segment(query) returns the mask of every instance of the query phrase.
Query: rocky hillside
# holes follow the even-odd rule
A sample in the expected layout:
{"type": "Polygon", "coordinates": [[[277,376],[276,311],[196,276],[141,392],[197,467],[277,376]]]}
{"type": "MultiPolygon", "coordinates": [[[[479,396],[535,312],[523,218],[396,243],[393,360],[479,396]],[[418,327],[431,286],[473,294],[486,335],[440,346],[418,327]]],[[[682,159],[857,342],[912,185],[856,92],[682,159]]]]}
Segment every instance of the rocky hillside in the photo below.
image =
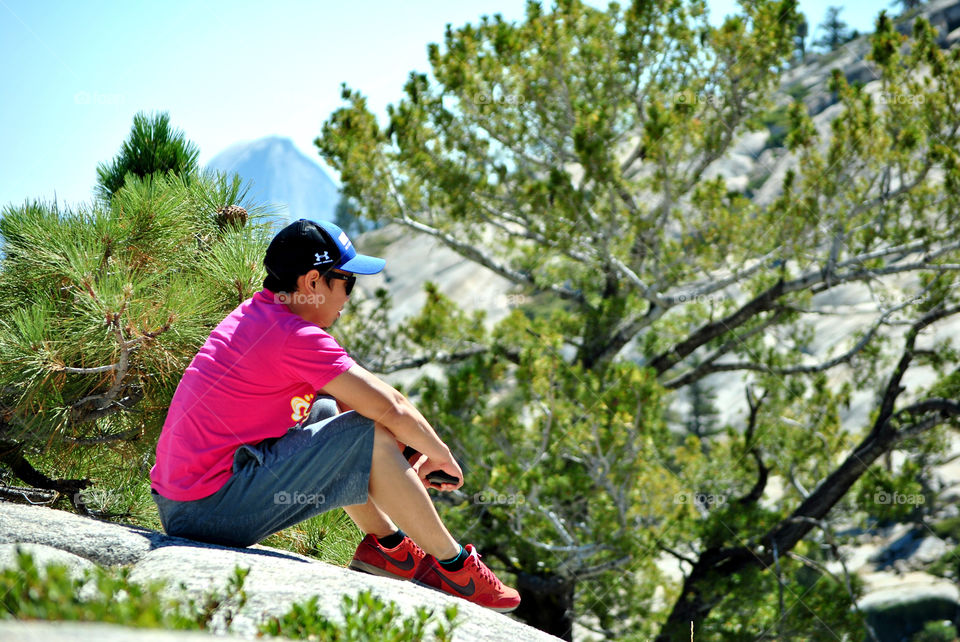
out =
{"type": "MultiPolygon", "coordinates": [[[[518,641],[545,641],[557,639],[498,613],[408,582],[366,575],[289,552],[262,546],[240,549],[209,545],[140,528],[102,522],[59,510],[0,502],[0,569],[13,565],[17,547],[32,554],[39,564],[57,563],[67,566],[71,574],[78,576],[95,567],[129,567],[131,581],[141,584],[163,581],[171,598],[179,596],[178,584],[185,584],[186,597],[200,600],[207,591],[224,588],[237,566],[251,569],[244,585],[248,597],[246,604],[235,616],[229,629],[216,614],[211,622],[214,634],[230,633],[238,639],[255,639],[258,625],[266,619],[286,613],[294,602],[305,602],[310,596],[318,595],[321,615],[335,621],[343,621],[339,609],[342,596],[368,590],[385,601],[395,601],[405,617],[412,616],[419,605],[440,614],[450,603],[458,605],[460,623],[454,634],[454,640],[518,641]]],[[[207,636],[189,636],[182,631],[163,633],[114,626],[71,623],[40,625],[0,620],[0,639],[10,642],[17,640],[65,641],[70,640],[152,640],[211,639],[207,636]]]]}
{"type": "Polygon", "coordinates": [[[290,139],[278,137],[267,137],[253,141],[236,144],[216,155],[208,164],[207,168],[237,173],[246,181],[253,181],[252,195],[257,202],[274,204],[280,208],[275,218],[275,224],[279,227],[299,218],[309,218],[319,220],[332,220],[339,195],[337,186],[318,163],[298,150],[290,139]]]}

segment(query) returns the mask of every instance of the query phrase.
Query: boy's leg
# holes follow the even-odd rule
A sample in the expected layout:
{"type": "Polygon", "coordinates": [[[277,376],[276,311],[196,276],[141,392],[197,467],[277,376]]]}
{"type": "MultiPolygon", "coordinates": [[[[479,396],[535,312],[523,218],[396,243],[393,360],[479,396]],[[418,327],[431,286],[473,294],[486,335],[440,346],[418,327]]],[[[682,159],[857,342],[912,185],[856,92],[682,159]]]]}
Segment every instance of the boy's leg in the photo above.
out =
{"type": "Polygon", "coordinates": [[[418,476],[398,449],[396,438],[378,422],[374,427],[373,457],[370,475],[369,491],[375,507],[379,508],[409,534],[412,540],[428,553],[416,566],[413,581],[500,612],[510,612],[519,606],[520,596],[516,590],[504,586],[481,560],[475,548],[469,543],[464,549],[453,539],[440,519],[428,494],[418,476]]]}
{"type": "Polygon", "coordinates": [[[366,503],[347,506],[343,507],[345,511],[361,531],[379,538],[392,534],[398,530],[396,526],[390,519],[369,497],[366,503]]]}
{"type": "MultiPolygon", "coordinates": [[[[387,536],[396,532],[397,528],[385,513],[376,506],[369,496],[365,504],[356,504],[343,507],[345,511],[361,531],[379,538],[387,536]]],[[[339,411],[334,398],[326,395],[318,395],[311,407],[310,413],[303,424],[307,425],[328,419],[337,415],[339,411]]]]}
{"type": "MultiPolygon", "coordinates": [[[[415,472],[397,447],[396,438],[378,422],[374,431],[373,456],[369,482],[370,497],[375,505],[428,553],[439,559],[448,559],[459,554],[460,547],[443,524],[426,490],[415,472]]],[[[378,519],[373,511],[362,507],[361,518],[378,519]]]]}

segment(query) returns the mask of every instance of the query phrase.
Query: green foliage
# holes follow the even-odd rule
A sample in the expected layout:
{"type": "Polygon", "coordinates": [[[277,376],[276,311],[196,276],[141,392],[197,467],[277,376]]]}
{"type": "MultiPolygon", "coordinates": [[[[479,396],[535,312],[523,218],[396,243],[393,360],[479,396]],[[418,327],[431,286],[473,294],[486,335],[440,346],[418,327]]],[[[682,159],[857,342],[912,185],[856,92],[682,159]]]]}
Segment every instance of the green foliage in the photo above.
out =
{"type": "Polygon", "coordinates": [[[343,623],[336,623],[323,617],[318,611],[318,599],[315,595],[305,602],[295,603],[287,613],[280,617],[271,618],[259,628],[261,633],[273,636],[282,636],[295,639],[316,639],[334,642],[361,642],[372,640],[391,642],[412,642],[430,639],[440,642],[450,642],[456,627],[457,606],[448,607],[444,612],[444,622],[422,607],[418,608],[415,616],[401,618],[402,613],[396,603],[386,603],[369,591],[362,591],[354,598],[344,594],[340,610],[343,618],[343,623]]]}
{"type": "Polygon", "coordinates": [[[956,626],[947,619],[942,621],[934,621],[925,623],[922,631],[915,634],[911,637],[911,642],[953,642],[958,639],[958,632],[956,626]]]}
{"type": "MultiPolygon", "coordinates": [[[[953,580],[960,576],[960,550],[960,546],[955,546],[924,570],[926,573],[953,580]]],[[[956,536],[956,524],[953,524],[951,530],[951,536],[956,536]]],[[[945,535],[941,535],[942,530],[935,529],[939,537],[945,537],[945,535]]]]}
{"type": "Polygon", "coordinates": [[[789,108],[785,106],[780,106],[769,112],[761,117],[760,121],[770,132],[770,137],[767,142],[768,147],[783,147],[788,134],[791,130],[790,125],[789,108]]]}
{"type": "Polygon", "coordinates": [[[16,565],[0,572],[0,619],[104,622],[146,628],[207,630],[214,613],[220,610],[228,626],[234,615],[247,602],[243,586],[248,570],[237,567],[223,591],[207,591],[200,601],[162,598],[162,582],[144,586],[130,581],[128,567],[112,571],[96,567],[93,572],[85,571],[82,577],[71,577],[66,566],[54,564],[39,568],[29,553],[17,550],[16,565]]]}
{"type": "Polygon", "coordinates": [[[923,489],[917,478],[919,466],[914,462],[907,461],[901,469],[893,473],[880,466],[873,467],[861,480],[859,487],[858,500],[865,511],[883,522],[899,522],[906,521],[924,507],[927,498],[923,493],[923,489]]]}
{"type": "Polygon", "coordinates": [[[960,542],[960,516],[943,519],[931,525],[933,531],[940,539],[951,539],[956,542],[960,542]]]}
{"type": "MultiPolygon", "coordinates": [[[[716,578],[718,586],[727,595],[711,615],[708,630],[717,632],[717,638],[727,640],[753,640],[758,638],[779,640],[798,639],[825,640],[834,638],[842,630],[863,634],[863,618],[853,607],[851,596],[842,578],[825,572],[819,564],[825,556],[812,547],[803,547],[800,553],[818,567],[790,559],[781,559],[779,575],[783,586],[778,585],[776,573],[757,570],[727,578],[716,578]]],[[[851,579],[854,596],[860,596],[863,586],[855,574],[851,579]]]]}
{"type": "Polygon", "coordinates": [[[195,144],[187,140],[183,132],[171,126],[168,113],[148,114],[140,112],[135,115],[130,134],[111,164],[102,163],[97,167],[98,191],[101,197],[108,199],[118,192],[130,175],[143,179],[158,173],[164,175],[170,172],[177,176],[188,177],[196,172],[199,149],[195,144]]]}

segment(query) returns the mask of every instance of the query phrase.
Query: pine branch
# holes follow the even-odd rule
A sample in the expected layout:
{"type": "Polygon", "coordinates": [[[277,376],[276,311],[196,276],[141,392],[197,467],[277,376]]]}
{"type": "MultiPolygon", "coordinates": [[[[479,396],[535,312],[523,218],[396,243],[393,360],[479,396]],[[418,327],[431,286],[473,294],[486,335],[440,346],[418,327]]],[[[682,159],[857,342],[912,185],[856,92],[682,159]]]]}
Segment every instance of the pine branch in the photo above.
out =
{"type": "MultiPolygon", "coordinates": [[[[65,437],[62,440],[66,443],[84,446],[132,440],[143,435],[143,428],[139,426],[117,433],[102,433],[94,436],[81,438],[65,437]]],[[[92,418],[85,420],[92,421],[92,418]]],[[[105,411],[96,411],[102,413],[105,411]]]]}

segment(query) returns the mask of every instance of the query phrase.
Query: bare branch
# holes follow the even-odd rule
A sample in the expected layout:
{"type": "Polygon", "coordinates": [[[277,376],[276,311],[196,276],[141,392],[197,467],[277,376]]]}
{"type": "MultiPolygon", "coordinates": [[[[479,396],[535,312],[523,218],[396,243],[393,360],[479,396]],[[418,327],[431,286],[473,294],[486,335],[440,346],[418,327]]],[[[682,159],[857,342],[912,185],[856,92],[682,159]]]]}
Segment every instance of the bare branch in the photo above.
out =
{"type": "Polygon", "coordinates": [[[834,358],[815,365],[783,367],[773,367],[763,364],[752,362],[742,362],[711,364],[707,360],[692,371],[664,385],[669,388],[676,388],[716,372],[743,371],[757,371],[784,376],[798,374],[809,374],[827,371],[839,365],[850,361],[869,344],[879,329],[891,315],[913,302],[909,301],[889,309],[873,324],[868,332],[847,352],[834,358]]]}
{"type": "Polygon", "coordinates": [[[632,560],[628,555],[623,557],[609,560],[600,564],[589,567],[576,571],[575,575],[576,579],[580,580],[595,576],[607,571],[621,568],[632,560]]]}
{"type": "Polygon", "coordinates": [[[772,251],[754,261],[750,267],[735,271],[727,277],[720,279],[711,279],[702,286],[676,294],[663,296],[664,304],[669,307],[688,301],[695,300],[722,290],[732,285],[752,276],[765,267],[769,267],[771,262],[783,252],[779,249],[772,251]]]}
{"type": "Polygon", "coordinates": [[[461,351],[442,353],[444,352],[424,356],[406,359],[386,364],[382,367],[377,369],[381,374],[388,374],[402,370],[421,367],[430,363],[447,364],[457,363],[476,355],[485,353],[490,351],[490,348],[486,346],[476,346],[461,351]]]}
{"type": "Polygon", "coordinates": [[[767,394],[767,390],[759,399],[755,399],[752,389],[748,386],[745,390],[749,409],[748,425],[744,435],[744,442],[749,452],[753,457],[757,466],[757,479],[753,486],[746,496],[737,499],[736,502],[742,505],[755,504],[762,496],[768,481],[769,469],[764,463],[757,447],[753,441],[760,409],[767,394]]]}
{"type": "Polygon", "coordinates": [[[60,497],[60,493],[54,490],[25,487],[8,486],[0,484],[0,500],[33,505],[49,505],[54,503],[60,497]]]}
{"type": "Polygon", "coordinates": [[[122,329],[119,323],[119,312],[109,320],[112,332],[117,341],[120,351],[120,356],[115,368],[113,369],[114,377],[111,387],[105,392],[101,394],[86,396],[72,404],[71,409],[76,416],[82,413],[85,406],[93,405],[93,410],[102,410],[111,404],[123,388],[125,379],[129,365],[130,350],[124,338],[122,329]]]}
{"type": "Polygon", "coordinates": [[[878,415],[870,435],[875,434],[883,430],[891,416],[897,398],[902,391],[901,381],[913,358],[916,339],[920,331],[939,320],[960,312],[960,306],[946,307],[941,305],[935,308],[916,321],[906,335],[904,351],[883,395],[878,415]]]}
{"type": "Polygon", "coordinates": [[[669,554],[679,560],[687,563],[692,566],[696,564],[696,560],[683,555],[667,546],[659,542],[658,543],[658,548],[669,554]]]}
{"type": "Polygon", "coordinates": [[[138,426],[118,433],[105,433],[90,437],[77,438],[67,437],[62,438],[64,442],[76,445],[91,445],[109,443],[120,441],[127,441],[142,436],[143,432],[143,428],[138,426]]]}
{"type": "Polygon", "coordinates": [[[538,283],[530,274],[516,270],[484,253],[472,245],[458,240],[452,235],[424,223],[411,217],[403,199],[396,188],[392,177],[388,177],[390,192],[398,208],[399,214],[393,219],[412,229],[436,238],[445,245],[462,256],[489,269],[494,272],[516,283],[526,285],[538,291],[548,290],[563,298],[585,303],[582,294],[556,284],[551,284],[546,287],[538,283]]]}
{"type": "Polygon", "coordinates": [[[775,301],[785,293],[786,283],[781,279],[776,284],[760,294],[723,319],[707,324],[688,336],[688,338],[677,343],[669,350],[652,359],[648,365],[656,371],[658,375],[665,372],[702,345],[715,338],[738,327],[761,312],[772,309],[775,301]]]}
{"type": "Polygon", "coordinates": [[[809,493],[796,478],[795,472],[796,466],[795,462],[791,462],[787,474],[788,480],[801,497],[805,499],[809,497],[809,493]]]}
{"type": "Polygon", "coordinates": [[[110,365],[86,368],[82,368],[63,366],[54,366],[50,369],[54,371],[64,372],[70,374],[99,374],[116,370],[119,364],[110,364],[110,365]]]}
{"type": "Polygon", "coordinates": [[[671,389],[678,389],[700,380],[715,371],[711,369],[714,361],[736,347],[743,344],[750,338],[762,332],[779,321],[785,313],[785,308],[780,308],[761,323],[748,331],[734,337],[718,348],[693,369],[678,377],[665,383],[664,387],[671,389]]]}

